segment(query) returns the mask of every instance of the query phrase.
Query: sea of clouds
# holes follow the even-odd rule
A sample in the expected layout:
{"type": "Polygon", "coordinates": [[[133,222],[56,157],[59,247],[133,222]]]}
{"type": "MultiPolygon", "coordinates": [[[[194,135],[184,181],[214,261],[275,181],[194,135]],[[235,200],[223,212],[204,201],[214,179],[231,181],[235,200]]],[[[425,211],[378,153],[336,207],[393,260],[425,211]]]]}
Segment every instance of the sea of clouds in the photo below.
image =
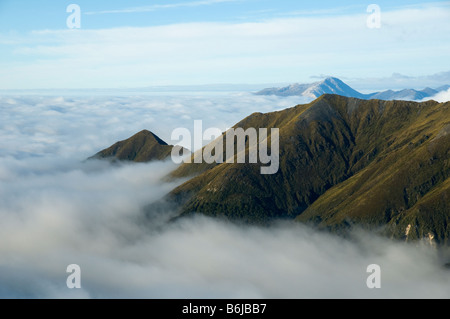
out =
{"type": "Polygon", "coordinates": [[[423,99],[426,100],[435,100],[435,101],[443,103],[444,102],[450,101],[450,87],[449,89],[438,92],[437,94],[429,98],[423,99]]]}
{"type": "Polygon", "coordinates": [[[171,223],[164,222],[173,215],[171,208],[145,219],[143,207],[158,200],[183,181],[163,182],[163,178],[176,167],[171,161],[140,164],[115,165],[101,161],[84,160],[102,149],[143,129],[150,130],[169,143],[172,130],[178,127],[192,128],[194,119],[202,119],[205,127],[217,127],[224,130],[253,112],[265,112],[283,109],[307,101],[297,97],[288,98],[259,96],[246,93],[188,94],[179,93],[127,96],[81,96],[5,95],[0,98],[0,298],[338,298],[450,298],[450,272],[442,266],[445,261],[437,251],[426,246],[397,243],[358,231],[351,240],[317,232],[302,225],[280,224],[267,228],[239,226],[200,216],[171,223]],[[371,263],[381,266],[381,289],[369,289],[366,284],[367,268],[371,263]],[[66,267],[77,263],[81,268],[81,289],[68,289],[66,267]]]}

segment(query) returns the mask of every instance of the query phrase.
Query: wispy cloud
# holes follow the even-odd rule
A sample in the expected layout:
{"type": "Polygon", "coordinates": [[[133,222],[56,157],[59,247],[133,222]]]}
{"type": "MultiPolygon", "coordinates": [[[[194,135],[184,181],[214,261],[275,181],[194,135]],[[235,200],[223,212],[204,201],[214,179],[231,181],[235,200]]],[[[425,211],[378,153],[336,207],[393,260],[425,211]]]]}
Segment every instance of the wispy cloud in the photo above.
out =
{"type": "MultiPolygon", "coordinates": [[[[163,84],[178,85],[182,84],[241,83],[308,82],[310,76],[316,74],[331,74],[345,78],[380,78],[387,77],[394,72],[416,76],[449,70],[448,54],[450,50],[450,38],[449,9],[433,7],[421,10],[404,10],[383,12],[381,29],[366,28],[367,13],[339,16],[315,16],[269,19],[264,21],[239,23],[209,22],[183,23],[143,27],[125,27],[105,29],[56,30],[40,31],[18,37],[0,34],[0,42],[5,44],[4,52],[15,56],[14,62],[4,60],[0,63],[4,76],[0,78],[0,87],[5,89],[24,88],[37,88],[138,87],[163,84]]],[[[214,3],[206,0],[190,4],[214,3]]]]}
{"type": "MultiPolygon", "coordinates": [[[[436,89],[443,85],[450,84],[450,71],[445,71],[432,74],[418,75],[409,75],[398,73],[392,73],[392,75],[383,77],[356,77],[358,78],[350,77],[348,78],[340,77],[349,84],[353,86],[357,89],[366,90],[382,90],[391,89],[398,90],[407,88],[420,89],[418,90],[428,87],[436,89]]],[[[319,76],[315,76],[311,78],[324,78],[319,76]]],[[[446,64],[446,68],[450,66],[446,64]]]]}
{"type": "Polygon", "coordinates": [[[422,9],[432,7],[448,7],[450,6],[450,2],[448,1],[438,1],[434,2],[424,2],[420,3],[408,4],[397,5],[394,3],[389,7],[392,9],[422,9]]]}
{"type": "Polygon", "coordinates": [[[184,7],[194,7],[212,5],[220,3],[243,1],[241,0],[204,0],[200,1],[182,2],[177,3],[167,4],[157,4],[146,6],[133,7],[121,9],[114,10],[92,11],[83,13],[87,15],[102,14],[106,14],[129,13],[134,13],[151,12],[163,9],[179,8],[184,7]]]}
{"type": "Polygon", "coordinates": [[[363,4],[357,4],[359,5],[340,6],[320,9],[300,10],[293,11],[287,12],[280,14],[281,16],[285,15],[286,16],[323,16],[330,15],[347,14],[352,11],[355,11],[355,9],[360,9],[359,12],[364,12],[367,6],[363,4]]]}

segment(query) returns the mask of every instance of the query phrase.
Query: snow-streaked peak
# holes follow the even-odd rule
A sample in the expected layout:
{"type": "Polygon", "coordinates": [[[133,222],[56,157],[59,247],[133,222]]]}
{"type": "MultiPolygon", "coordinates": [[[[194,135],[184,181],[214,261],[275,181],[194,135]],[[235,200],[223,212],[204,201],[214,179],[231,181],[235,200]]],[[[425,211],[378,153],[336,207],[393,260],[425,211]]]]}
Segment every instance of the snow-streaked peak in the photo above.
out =
{"type": "Polygon", "coordinates": [[[363,97],[363,95],[353,89],[337,78],[329,77],[319,81],[309,84],[292,84],[286,87],[280,88],[272,88],[263,90],[257,93],[263,95],[280,95],[282,96],[297,95],[309,97],[314,99],[324,94],[336,94],[345,96],[350,97],[363,97]]]}

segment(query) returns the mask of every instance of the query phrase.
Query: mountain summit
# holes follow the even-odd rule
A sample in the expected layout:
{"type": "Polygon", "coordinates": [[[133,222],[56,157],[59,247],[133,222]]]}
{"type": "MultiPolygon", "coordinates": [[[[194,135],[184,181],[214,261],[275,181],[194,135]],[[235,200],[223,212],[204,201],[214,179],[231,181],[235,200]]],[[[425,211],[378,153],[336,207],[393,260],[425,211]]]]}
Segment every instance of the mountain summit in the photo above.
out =
{"type": "Polygon", "coordinates": [[[352,97],[363,98],[363,95],[357,91],[353,89],[342,81],[340,79],[332,77],[328,77],[322,81],[314,83],[305,90],[303,94],[304,95],[314,98],[318,98],[320,96],[324,94],[335,94],[347,97],[352,97]]]}
{"type": "Polygon", "coordinates": [[[166,143],[153,133],[147,130],[142,130],[128,139],[117,142],[113,145],[99,152],[90,158],[101,159],[124,160],[138,162],[146,162],[154,160],[164,160],[170,156],[173,146],[166,143]]]}
{"type": "Polygon", "coordinates": [[[255,94],[262,95],[274,95],[285,96],[298,95],[310,97],[315,99],[324,94],[336,94],[348,97],[355,97],[364,98],[363,94],[356,91],[339,79],[334,77],[329,77],[321,81],[315,82],[311,84],[293,84],[289,86],[281,88],[268,88],[258,92],[255,94]]]}

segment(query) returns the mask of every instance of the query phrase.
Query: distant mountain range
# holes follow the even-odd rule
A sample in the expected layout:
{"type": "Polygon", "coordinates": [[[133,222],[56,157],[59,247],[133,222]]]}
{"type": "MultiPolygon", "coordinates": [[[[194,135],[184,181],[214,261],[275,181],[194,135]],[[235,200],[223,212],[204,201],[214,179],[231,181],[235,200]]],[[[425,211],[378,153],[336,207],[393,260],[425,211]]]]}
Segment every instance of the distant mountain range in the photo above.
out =
{"type": "Polygon", "coordinates": [[[353,97],[363,99],[399,100],[421,100],[425,98],[431,97],[442,91],[449,89],[450,85],[446,85],[435,89],[430,88],[426,88],[422,90],[407,89],[396,91],[390,90],[365,94],[358,92],[339,79],[334,77],[329,77],[324,80],[308,84],[293,84],[285,87],[277,88],[267,88],[255,93],[255,94],[260,95],[295,96],[303,96],[313,98],[317,98],[324,94],[336,94],[347,97],[353,97]]]}

